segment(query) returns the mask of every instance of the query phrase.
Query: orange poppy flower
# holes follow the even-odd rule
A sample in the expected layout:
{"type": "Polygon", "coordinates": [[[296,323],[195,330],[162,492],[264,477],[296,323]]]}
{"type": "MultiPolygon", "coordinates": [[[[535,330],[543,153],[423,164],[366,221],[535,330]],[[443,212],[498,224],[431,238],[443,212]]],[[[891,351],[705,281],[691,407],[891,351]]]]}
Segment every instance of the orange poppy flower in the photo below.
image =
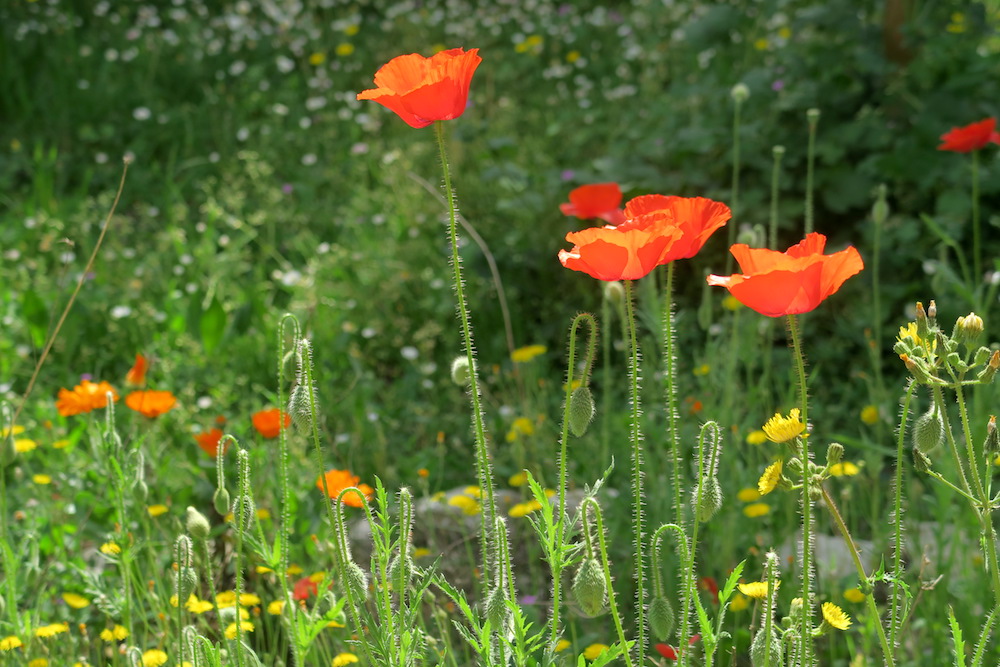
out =
{"type": "Polygon", "coordinates": [[[616,227],[591,228],[566,234],[566,240],[575,244],[571,251],[559,251],[559,260],[566,268],[586,273],[596,279],[605,281],[634,280],[644,277],[655,268],[670,248],[682,235],[681,230],[672,224],[672,217],[664,220],[638,222],[630,220],[616,227]]]}
{"type": "Polygon", "coordinates": [[[672,218],[674,225],[681,229],[683,235],[676,243],[672,244],[668,253],[659,261],[661,265],[675,260],[691,258],[699,252],[708,238],[731,218],[731,211],[727,205],[704,197],[683,197],[652,194],[637,197],[629,201],[625,208],[624,214],[627,219],[638,221],[672,218]]]}
{"type": "Polygon", "coordinates": [[[991,142],[1000,144],[1000,133],[996,132],[996,119],[991,117],[959,128],[954,128],[940,137],[942,143],[938,148],[938,150],[966,153],[981,149],[991,142]]]}
{"type": "Polygon", "coordinates": [[[145,377],[148,366],[147,359],[141,354],[137,353],[134,364],[128,372],[125,379],[126,384],[133,386],[141,386],[145,384],[145,377]]]}
{"type": "Polygon", "coordinates": [[[170,391],[139,390],[131,393],[125,398],[126,406],[148,418],[154,418],[166,413],[176,406],[177,399],[170,391]]]}
{"type": "MultiPolygon", "coordinates": [[[[195,439],[202,450],[212,458],[217,458],[219,449],[219,444],[224,432],[216,427],[195,436],[195,439]]],[[[226,444],[222,447],[222,455],[226,453],[231,442],[227,440],[226,444]]]]}
{"type": "Polygon", "coordinates": [[[730,249],[743,273],[725,277],[711,274],[707,279],[710,285],[726,287],[735,298],[748,307],[766,316],[775,317],[812,311],[826,298],[836,292],[847,279],[861,271],[864,267],[860,254],[853,246],[828,256],[823,254],[826,237],[818,233],[811,233],[806,238],[783,253],[767,249],[752,249],[744,244],[736,244],[730,249]]]}
{"type": "Polygon", "coordinates": [[[426,127],[435,121],[457,119],[466,109],[471,79],[482,59],[478,55],[478,48],[467,51],[460,48],[441,51],[428,59],[416,53],[396,57],[380,68],[374,77],[376,88],[363,91],[357,95],[357,100],[372,100],[391,110],[413,128],[426,127]]]}
{"type": "Polygon", "coordinates": [[[104,381],[97,383],[88,380],[84,380],[70,391],[62,387],[59,391],[56,406],[60,415],[65,417],[89,412],[96,409],[107,407],[107,395],[110,391],[114,402],[119,400],[118,394],[108,382],[104,381]]]}
{"type": "MultiPolygon", "coordinates": [[[[331,469],[321,477],[317,478],[316,485],[322,492],[324,476],[326,480],[327,492],[331,499],[336,499],[345,488],[356,487],[364,494],[367,499],[371,500],[374,495],[374,489],[366,484],[359,484],[359,477],[346,470],[331,469]]],[[[344,495],[343,504],[354,507],[362,507],[362,502],[356,493],[344,495]]]]}
{"type": "Polygon", "coordinates": [[[623,197],[623,193],[617,183],[600,183],[581,186],[571,191],[568,196],[570,201],[560,205],[561,212],[565,215],[585,219],[599,218],[613,225],[622,224],[625,220],[625,213],[619,208],[623,197]]]}
{"type": "Polygon", "coordinates": [[[252,422],[255,429],[265,438],[271,439],[279,436],[281,427],[280,422],[283,415],[284,421],[284,427],[286,428],[291,424],[291,416],[282,412],[276,408],[266,410],[260,411],[252,415],[252,422]]]}

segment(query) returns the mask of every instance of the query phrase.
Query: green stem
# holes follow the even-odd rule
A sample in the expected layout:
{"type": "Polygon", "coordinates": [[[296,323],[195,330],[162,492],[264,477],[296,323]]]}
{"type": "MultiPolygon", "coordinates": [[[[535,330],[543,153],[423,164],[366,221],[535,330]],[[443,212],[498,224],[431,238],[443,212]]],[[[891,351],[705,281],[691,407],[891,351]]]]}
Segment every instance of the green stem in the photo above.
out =
{"type": "Polygon", "coordinates": [[[674,343],[673,304],[672,298],[674,277],[674,261],[667,264],[667,274],[664,299],[663,322],[665,373],[664,379],[667,417],[668,421],[668,435],[670,446],[671,469],[675,511],[675,521],[679,526],[683,520],[683,507],[680,470],[681,462],[677,407],[676,374],[674,343]]]}
{"type": "Polygon", "coordinates": [[[492,565],[490,555],[493,543],[491,537],[497,514],[489,452],[485,434],[471,326],[465,298],[461,269],[461,258],[459,254],[456,217],[457,207],[452,187],[449,167],[445,146],[443,124],[437,121],[434,126],[442,165],[443,181],[447,202],[454,283],[465,350],[468,362],[470,387],[469,391],[473,412],[476,446],[477,469],[480,487],[486,494],[487,511],[483,513],[481,520],[481,530],[482,573],[484,581],[491,581],[492,565]]]}
{"type": "MultiPolygon", "coordinates": [[[[348,573],[351,560],[349,537],[343,518],[344,508],[343,500],[348,493],[356,494],[360,500],[372,535],[376,535],[376,528],[367,499],[357,488],[351,487],[340,492],[335,501],[338,510],[333,511],[333,503],[327,503],[331,517],[336,547],[335,561],[340,572],[340,579],[343,584],[344,593],[347,599],[347,607],[356,631],[361,639],[360,644],[365,655],[367,665],[375,665],[369,641],[365,640],[364,629],[360,612],[361,605],[365,600],[355,600],[355,589],[351,582],[351,578],[348,573]]],[[[323,493],[328,497],[326,488],[323,493]]]]}
{"type": "MultiPolygon", "coordinates": [[[[731,209],[734,220],[738,219],[739,207],[740,149],[740,114],[742,103],[741,98],[734,98],[734,106],[732,131],[733,139],[731,190],[731,209]]],[[[737,224],[728,224],[728,234],[727,244],[730,248],[736,241],[737,224]]],[[[726,274],[732,273],[733,258],[731,254],[727,257],[726,274]]]]}
{"type": "Polygon", "coordinates": [[[820,113],[818,109],[810,109],[806,112],[809,125],[809,133],[807,153],[807,174],[806,191],[805,214],[805,235],[812,233],[814,226],[814,179],[815,145],[816,130],[820,113]]]}
{"type": "Polygon", "coordinates": [[[893,578],[890,612],[890,631],[889,644],[893,652],[898,644],[897,633],[901,619],[900,614],[902,610],[903,592],[901,587],[903,538],[902,533],[902,480],[904,444],[906,435],[906,426],[909,415],[911,401],[918,385],[914,382],[910,382],[907,388],[902,407],[901,419],[897,439],[896,466],[894,484],[894,494],[893,525],[894,529],[893,544],[893,578]]]}
{"type": "Polygon", "coordinates": [[[595,515],[602,568],[608,593],[609,607],[626,663],[628,667],[633,667],[633,663],[624,632],[622,621],[617,606],[607,551],[601,508],[595,498],[589,496],[584,499],[582,510],[583,514],[584,532],[589,531],[587,519],[587,510],[592,507],[595,515]]]}
{"type": "MultiPolygon", "coordinates": [[[[972,152],[972,218],[973,234],[974,264],[974,281],[979,281],[983,279],[982,258],[981,231],[979,205],[979,172],[978,165],[979,161],[978,157],[979,151],[976,150],[972,152]]],[[[975,283],[968,286],[970,290],[978,291],[978,287],[975,283]]]]}
{"type": "Polygon", "coordinates": [[[628,327],[630,346],[629,366],[630,370],[631,412],[630,437],[632,449],[633,475],[632,474],[636,593],[637,651],[637,664],[645,665],[645,588],[642,495],[643,478],[642,463],[639,386],[640,378],[639,357],[633,299],[633,281],[625,280],[626,319],[628,327]]]}
{"type": "MultiPolygon", "coordinates": [[[[864,569],[857,548],[841,515],[833,499],[824,485],[820,484],[820,488],[824,501],[840,532],[844,542],[847,547],[859,577],[859,581],[863,584],[868,581],[868,576],[864,569]]],[[[895,667],[893,652],[890,648],[873,595],[868,591],[865,596],[867,606],[876,628],[882,648],[885,663],[887,667],[895,667]]]]}
{"type": "Polygon", "coordinates": [[[777,249],[778,212],[779,196],[780,169],[781,161],[785,151],[784,146],[774,146],[772,150],[773,160],[771,187],[770,222],[769,226],[768,247],[773,250],[777,249]]]}
{"type": "MultiPolygon", "coordinates": [[[[287,431],[284,427],[284,419],[279,414],[279,468],[281,503],[279,515],[279,527],[277,539],[280,545],[278,570],[287,613],[282,615],[282,619],[286,620],[292,655],[292,666],[299,667],[303,666],[302,655],[305,647],[299,645],[297,627],[298,608],[287,585],[287,575],[291,529],[289,477],[289,454],[287,438],[287,431]]],[[[300,338],[300,329],[298,321],[294,316],[287,314],[282,317],[279,327],[277,367],[278,386],[277,390],[279,410],[285,403],[284,389],[285,347],[285,325],[288,320],[293,323],[293,341],[297,346],[300,338]]],[[[314,422],[317,415],[311,414],[311,418],[314,422]]]]}
{"type": "Polygon", "coordinates": [[[952,455],[958,468],[964,491],[963,495],[971,500],[969,501],[974,503],[974,498],[958,448],[952,430],[941,388],[936,385],[932,387],[932,397],[944,424],[944,433],[952,455]]]}
{"type": "Polygon", "coordinates": [[[811,627],[812,606],[811,602],[812,534],[812,518],[811,513],[812,503],[810,492],[811,473],[810,468],[807,380],[801,344],[799,327],[795,315],[788,315],[787,317],[794,354],[793,355],[799,383],[801,418],[807,429],[799,439],[801,446],[802,478],[801,496],[803,519],[802,546],[802,624],[800,630],[800,656],[803,665],[813,665],[811,637],[811,627]]]}
{"type": "Polygon", "coordinates": [[[765,581],[767,585],[767,592],[765,600],[765,622],[763,630],[764,631],[767,644],[767,648],[765,652],[764,667],[771,667],[771,644],[774,607],[777,586],[776,565],[777,558],[772,551],[768,553],[765,565],[765,581]]]}

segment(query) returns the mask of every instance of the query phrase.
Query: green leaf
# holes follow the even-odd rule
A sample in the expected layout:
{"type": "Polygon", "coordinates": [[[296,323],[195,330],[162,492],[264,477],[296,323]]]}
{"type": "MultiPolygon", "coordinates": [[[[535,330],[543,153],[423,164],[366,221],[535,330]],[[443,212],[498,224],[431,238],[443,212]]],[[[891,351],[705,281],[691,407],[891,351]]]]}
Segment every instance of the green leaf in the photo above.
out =
{"type": "Polygon", "coordinates": [[[744,560],[736,566],[730,574],[722,590],[719,595],[719,600],[720,606],[725,604],[726,602],[732,594],[738,583],[740,577],[745,566],[746,560],[744,560]]]}
{"type": "Polygon", "coordinates": [[[202,312],[199,326],[202,342],[206,352],[211,353],[217,348],[221,341],[225,332],[227,321],[227,315],[222,305],[217,298],[213,298],[209,306],[202,312]]]}
{"type": "Polygon", "coordinates": [[[948,613],[949,621],[953,636],[955,661],[954,662],[954,667],[965,667],[965,644],[962,636],[962,632],[957,620],[954,615],[953,609],[949,605],[948,613]]]}

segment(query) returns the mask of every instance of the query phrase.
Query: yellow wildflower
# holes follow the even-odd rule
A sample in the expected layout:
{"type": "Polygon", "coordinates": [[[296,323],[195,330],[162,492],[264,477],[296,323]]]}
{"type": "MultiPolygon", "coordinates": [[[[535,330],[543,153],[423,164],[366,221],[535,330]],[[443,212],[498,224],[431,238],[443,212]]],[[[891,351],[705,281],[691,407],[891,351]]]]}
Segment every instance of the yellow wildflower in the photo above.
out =
{"type": "Polygon", "coordinates": [[[166,663],[168,659],[167,653],[159,649],[146,650],[142,655],[142,663],[143,667],[160,667],[166,663]]]}
{"type": "Polygon", "coordinates": [[[16,636],[7,636],[0,640],[0,651],[9,651],[23,646],[22,641],[16,636]]]}
{"type": "Polygon", "coordinates": [[[765,503],[755,503],[746,506],[743,510],[744,515],[750,518],[756,518],[767,515],[770,511],[770,506],[765,503]]]}
{"type": "Polygon", "coordinates": [[[747,444],[754,445],[761,445],[767,441],[767,434],[762,430],[754,430],[747,435],[746,440],[747,444]]]}
{"type": "Polygon", "coordinates": [[[770,47],[770,42],[765,38],[760,38],[755,41],[753,45],[755,49],[761,51],[766,50],[770,47]]]}
{"type": "Polygon", "coordinates": [[[787,40],[791,37],[792,33],[791,29],[787,26],[783,26],[778,30],[778,34],[780,38],[787,40]]]}
{"type": "Polygon", "coordinates": [[[541,503],[536,500],[531,500],[527,502],[515,504],[509,511],[509,516],[513,518],[519,518],[527,515],[542,508],[541,503]]]}
{"type": "Polygon", "coordinates": [[[479,514],[481,509],[478,501],[465,495],[457,495],[448,500],[448,504],[451,506],[458,507],[467,515],[473,516],[479,514]]]}
{"type": "Polygon", "coordinates": [[[168,512],[168,506],[161,504],[156,504],[147,507],[147,511],[150,517],[156,518],[168,512]]]}
{"type": "Polygon", "coordinates": [[[78,594],[70,592],[67,592],[62,595],[62,598],[67,605],[75,609],[81,609],[90,605],[90,600],[78,594]]]}
{"type": "Polygon", "coordinates": [[[564,639],[560,639],[557,643],[555,647],[555,652],[561,652],[571,646],[571,641],[564,639]]]}
{"type": "Polygon", "coordinates": [[[28,662],[28,667],[48,667],[48,660],[44,658],[37,658],[28,662]]]}
{"type": "Polygon", "coordinates": [[[835,629],[842,630],[846,630],[852,623],[850,617],[838,606],[829,602],[825,602],[821,607],[824,622],[835,629]]]}
{"type": "Polygon", "coordinates": [[[283,611],[285,600],[276,600],[268,604],[266,609],[267,613],[273,615],[280,615],[283,611]]]}
{"type": "Polygon", "coordinates": [[[16,425],[11,429],[7,427],[0,428],[0,438],[5,438],[11,435],[15,436],[20,434],[24,432],[25,428],[20,425],[16,425]]]}
{"type": "Polygon", "coordinates": [[[413,550],[412,558],[423,558],[429,556],[431,553],[430,549],[424,547],[420,547],[413,550]]]}
{"type": "Polygon", "coordinates": [[[608,646],[600,643],[594,643],[585,648],[583,654],[586,659],[590,660],[594,660],[601,655],[604,651],[608,649],[608,646]]]}
{"type": "Polygon", "coordinates": [[[742,488],[737,494],[737,499],[745,503],[753,502],[760,499],[761,495],[756,488],[742,488]]]}
{"type": "Polygon", "coordinates": [[[776,413],[773,417],[768,420],[762,428],[769,440],[776,443],[784,443],[797,437],[805,431],[805,424],[801,421],[799,408],[794,408],[790,410],[788,417],[783,417],[780,413],[776,413]]]}
{"type": "Polygon", "coordinates": [[[309,63],[314,66],[318,66],[323,64],[326,60],[326,54],[322,52],[315,52],[310,55],[309,59],[309,63]]]}
{"type": "Polygon", "coordinates": [[[63,449],[67,447],[71,444],[70,440],[66,439],[61,439],[53,442],[52,447],[56,449],[63,449]]]}
{"type": "Polygon", "coordinates": [[[543,354],[548,350],[544,345],[530,345],[515,349],[511,354],[511,359],[516,363],[525,363],[543,354]]]}
{"type": "Polygon", "coordinates": [[[723,307],[731,311],[735,311],[742,307],[742,303],[740,301],[730,294],[725,297],[722,302],[723,307]]]}
{"type": "Polygon", "coordinates": [[[767,596],[769,587],[767,582],[763,581],[757,581],[744,584],[742,583],[738,584],[739,591],[748,597],[756,599],[763,599],[767,596]]]}
{"type": "Polygon", "coordinates": [[[339,44],[338,44],[335,50],[336,54],[341,57],[345,57],[349,56],[353,53],[355,49],[354,45],[348,42],[344,42],[339,44]]]}
{"type": "Polygon", "coordinates": [[[256,511],[257,518],[260,520],[267,520],[271,518],[271,514],[269,510],[265,508],[258,508],[256,511]]]}
{"type": "Polygon", "coordinates": [[[274,570],[271,568],[266,566],[258,565],[255,569],[256,574],[261,574],[272,573],[274,570]]]}
{"type": "Polygon", "coordinates": [[[879,412],[877,406],[873,405],[867,405],[860,411],[860,418],[863,423],[870,425],[877,423],[879,418],[879,412]]]}
{"type": "Polygon", "coordinates": [[[911,322],[904,327],[900,327],[896,342],[902,342],[909,337],[913,344],[919,345],[923,342],[917,332],[917,325],[915,322],[911,322]]]}
{"type": "Polygon", "coordinates": [[[69,628],[68,623],[56,623],[43,626],[36,628],[34,633],[36,637],[43,638],[48,638],[63,633],[68,632],[69,628]]]}
{"type": "Polygon", "coordinates": [[[17,453],[25,453],[33,450],[37,448],[37,442],[31,439],[16,439],[14,442],[14,447],[17,453]]]}
{"type": "Polygon", "coordinates": [[[106,542],[100,546],[100,551],[106,555],[117,555],[121,553],[121,547],[114,542],[106,542]]]}
{"type": "MultiPolygon", "coordinates": [[[[231,640],[236,638],[237,634],[237,628],[236,623],[232,623],[225,629],[225,634],[226,638],[231,640]]],[[[254,625],[248,621],[240,621],[240,629],[244,632],[254,632],[254,625]]]]}
{"type": "Polygon", "coordinates": [[[360,30],[360,26],[357,24],[350,24],[343,29],[343,33],[348,36],[353,36],[357,34],[360,30]]]}
{"type": "Polygon", "coordinates": [[[709,364],[701,364],[693,369],[692,373],[696,376],[704,376],[710,374],[710,368],[709,364]]]}
{"type": "Polygon", "coordinates": [[[120,625],[116,625],[112,628],[106,628],[101,631],[99,635],[102,640],[109,643],[116,641],[123,641],[129,634],[127,629],[120,625]]]}
{"type": "Polygon", "coordinates": [[[567,53],[565,58],[567,63],[572,64],[576,62],[581,58],[581,52],[574,50],[567,53]]]}
{"type": "Polygon", "coordinates": [[[749,603],[748,598],[744,595],[737,593],[733,598],[729,605],[729,609],[734,612],[743,611],[749,607],[749,603]]]}
{"type": "Polygon", "coordinates": [[[243,606],[255,606],[260,605],[261,599],[256,594],[250,593],[242,593],[240,596],[240,604],[243,606]]]}
{"type": "Polygon", "coordinates": [[[521,435],[529,436],[534,433],[534,425],[532,421],[525,417],[520,417],[515,420],[512,425],[512,431],[514,431],[521,435]]]}
{"type": "Polygon", "coordinates": [[[859,603],[865,600],[866,596],[859,588],[854,588],[844,591],[843,597],[850,602],[855,603],[859,603]]]}
{"type": "Polygon", "coordinates": [[[32,476],[32,480],[35,484],[42,485],[46,485],[51,484],[52,480],[51,476],[44,474],[36,474],[32,476]]]}
{"type": "Polygon", "coordinates": [[[758,490],[761,496],[766,495],[773,491],[776,487],[781,478],[783,465],[783,461],[779,460],[771,464],[765,469],[758,482],[758,490]]]}
{"type": "Polygon", "coordinates": [[[355,654],[347,652],[339,654],[332,659],[331,667],[344,667],[350,664],[359,662],[359,658],[355,654]]]}
{"type": "Polygon", "coordinates": [[[467,496],[474,498],[481,498],[481,489],[477,486],[470,485],[463,489],[463,493],[467,496]]]}
{"type": "Polygon", "coordinates": [[[520,487],[527,483],[527,472],[523,470],[517,473],[516,473],[510,477],[508,481],[511,486],[516,487],[520,487]]]}
{"type": "Polygon", "coordinates": [[[857,475],[860,471],[859,466],[852,462],[848,461],[844,461],[830,466],[829,471],[832,476],[850,476],[857,475]]]}
{"type": "Polygon", "coordinates": [[[207,612],[213,609],[213,604],[209,601],[200,599],[193,595],[192,595],[185,604],[185,608],[190,612],[199,615],[207,612]]]}
{"type": "Polygon", "coordinates": [[[296,564],[290,564],[285,572],[289,576],[295,576],[303,573],[303,569],[296,564]]]}

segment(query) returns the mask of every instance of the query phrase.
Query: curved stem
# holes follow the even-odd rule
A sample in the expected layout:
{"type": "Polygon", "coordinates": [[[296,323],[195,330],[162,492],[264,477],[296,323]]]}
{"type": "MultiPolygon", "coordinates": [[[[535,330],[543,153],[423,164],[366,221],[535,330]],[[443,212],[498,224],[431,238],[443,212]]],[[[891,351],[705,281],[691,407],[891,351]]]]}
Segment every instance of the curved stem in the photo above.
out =
{"type": "MultiPolygon", "coordinates": [[[[284,420],[279,413],[279,467],[281,506],[279,514],[278,540],[280,544],[278,570],[283,581],[282,590],[288,615],[282,615],[282,619],[287,619],[293,667],[302,667],[302,657],[298,640],[297,623],[298,608],[287,585],[286,574],[288,568],[289,550],[291,531],[289,476],[289,456],[287,436],[284,420]]],[[[285,404],[284,390],[285,344],[285,323],[291,321],[293,325],[293,341],[297,346],[300,336],[300,327],[297,319],[292,314],[285,314],[279,323],[278,340],[277,374],[278,380],[277,392],[279,411],[285,404]]],[[[315,422],[317,416],[312,412],[311,421],[315,422]]]]}
{"type": "Polygon", "coordinates": [[[609,607],[616,629],[626,663],[630,667],[634,666],[625,636],[622,621],[617,606],[610,570],[603,524],[602,514],[599,503],[592,497],[586,497],[583,502],[583,519],[585,526],[584,530],[587,531],[587,510],[592,506],[595,515],[598,541],[601,557],[601,564],[605,579],[605,583],[608,593],[609,607]]]}
{"type": "Polygon", "coordinates": [[[471,325],[465,298],[461,269],[461,260],[458,248],[457,223],[457,212],[445,147],[443,124],[437,121],[434,125],[442,165],[443,183],[448,204],[449,232],[456,297],[465,350],[468,361],[470,387],[469,392],[472,406],[476,445],[477,469],[480,487],[486,495],[487,510],[481,518],[481,552],[483,581],[491,581],[492,565],[490,554],[493,542],[491,538],[497,515],[488,446],[486,441],[471,325]]]}
{"type": "Polygon", "coordinates": [[[625,296],[630,347],[629,365],[630,369],[631,412],[630,436],[632,451],[633,473],[632,477],[636,591],[637,646],[637,664],[645,665],[645,588],[642,496],[643,478],[642,463],[639,386],[640,378],[639,357],[633,299],[633,281],[625,280],[626,294],[625,296]]]}
{"type": "Polygon", "coordinates": [[[799,327],[795,315],[788,315],[787,319],[793,348],[793,354],[799,385],[801,418],[807,429],[798,440],[801,446],[802,477],[801,494],[803,521],[802,544],[802,625],[800,629],[800,654],[803,665],[812,665],[811,622],[812,611],[811,596],[812,543],[812,526],[810,486],[811,479],[810,462],[807,381],[801,344],[799,327]]]}

